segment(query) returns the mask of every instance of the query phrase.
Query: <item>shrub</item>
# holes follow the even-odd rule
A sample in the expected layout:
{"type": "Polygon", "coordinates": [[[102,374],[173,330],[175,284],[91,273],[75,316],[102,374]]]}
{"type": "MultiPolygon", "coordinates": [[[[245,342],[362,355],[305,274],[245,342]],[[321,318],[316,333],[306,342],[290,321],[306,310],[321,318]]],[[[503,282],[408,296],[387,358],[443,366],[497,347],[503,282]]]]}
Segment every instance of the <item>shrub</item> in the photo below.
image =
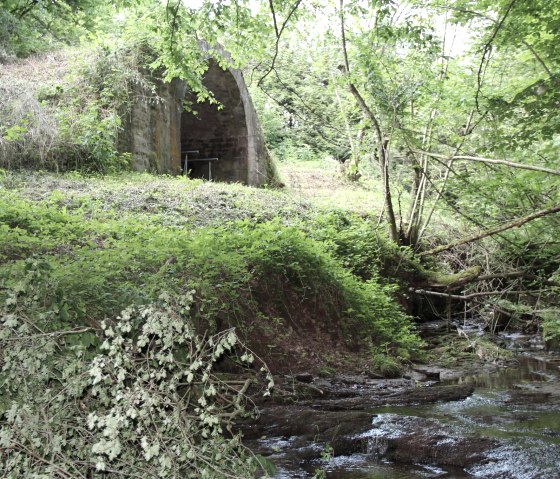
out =
{"type": "Polygon", "coordinates": [[[396,378],[402,376],[403,369],[401,365],[392,357],[386,353],[381,352],[377,350],[372,352],[372,356],[371,363],[373,369],[380,372],[384,377],[389,378],[396,378]]]}
{"type": "Polygon", "coordinates": [[[122,128],[122,119],[128,112],[134,99],[134,85],[141,85],[143,91],[155,94],[148,77],[139,72],[140,53],[122,46],[109,46],[99,43],[90,48],[79,51],[60,53],[52,57],[37,57],[27,63],[48,71],[47,80],[40,85],[35,82],[31,73],[26,71],[25,66],[11,66],[12,73],[0,82],[0,113],[4,121],[0,128],[0,165],[11,168],[26,167],[63,171],[69,169],[105,173],[128,169],[131,158],[117,151],[118,138],[122,128]]]}
{"type": "MultiPolygon", "coordinates": [[[[26,274],[16,287],[8,291],[1,313],[0,344],[2,370],[0,378],[5,387],[0,398],[0,459],[3,477],[107,477],[116,474],[149,477],[252,477],[258,462],[241,444],[239,436],[231,432],[232,420],[247,412],[247,390],[258,378],[254,372],[242,386],[234,386],[219,379],[215,372],[217,362],[226,354],[247,365],[255,361],[254,355],[240,344],[234,330],[230,329],[208,337],[198,337],[190,319],[193,290],[173,299],[162,291],[157,302],[141,307],[130,306],[114,320],[103,321],[100,332],[91,327],[69,327],[50,319],[56,311],[45,310],[43,294],[34,286],[52,283],[52,271],[42,263],[30,260],[26,265],[26,274]]],[[[268,390],[273,385],[268,373],[268,390]]]]}
{"type": "Polygon", "coordinates": [[[315,238],[327,244],[331,252],[341,261],[343,265],[363,280],[377,278],[382,269],[385,258],[384,250],[389,247],[388,241],[384,239],[382,229],[377,228],[371,221],[365,220],[351,213],[340,211],[332,211],[318,216],[315,221],[317,227],[311,232],[315,238]]]}
{"type": "Polygon", "coordinates": [[[302,144],[290,138],[286,138],[276,144],[271,150],[274,158],[279,161],[284,162],[295,162],[293,163],[314,161],[318,159],[319,154],[308,145],[302,144]]]}

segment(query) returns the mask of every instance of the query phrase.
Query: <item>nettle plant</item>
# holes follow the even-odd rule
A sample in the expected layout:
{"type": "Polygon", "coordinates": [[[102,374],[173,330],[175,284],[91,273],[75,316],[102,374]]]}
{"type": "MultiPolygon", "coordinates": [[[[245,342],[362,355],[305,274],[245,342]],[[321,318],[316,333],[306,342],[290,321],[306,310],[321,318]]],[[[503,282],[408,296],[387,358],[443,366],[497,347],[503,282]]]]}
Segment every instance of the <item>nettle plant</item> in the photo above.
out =
{"type": "Polygon", "coordinates": [[[32,291],[32,284],[48,276],[48,268],[30,270],[25,279],[9,290],[1,312],[0,327],[0,476],[7,478],[81,478],[124,477],[239,478],[253,476],[259,461],[241,444],[240,435],[232,432],[233,420],[242,415],[249,414],[255,409],[247,393],[249,389],[268,395],[273,385],[272,377],[263,364],[256,373],[254,355],[241,344],[234,330],[229,329],[208,337],[197,335],[189,318],[193,290],[176,299],[163,292],[158,302],[150,305],[129,307],[114,321],[104,321],[100,330],[94,335],[91,328],[48,330],[53,318],[45,310],[42,295],[32,291]],[[218,377],[215,366],[225,356],[233,357],[252,374],[236,376],[237,381],[226,382],[218,377]]]}

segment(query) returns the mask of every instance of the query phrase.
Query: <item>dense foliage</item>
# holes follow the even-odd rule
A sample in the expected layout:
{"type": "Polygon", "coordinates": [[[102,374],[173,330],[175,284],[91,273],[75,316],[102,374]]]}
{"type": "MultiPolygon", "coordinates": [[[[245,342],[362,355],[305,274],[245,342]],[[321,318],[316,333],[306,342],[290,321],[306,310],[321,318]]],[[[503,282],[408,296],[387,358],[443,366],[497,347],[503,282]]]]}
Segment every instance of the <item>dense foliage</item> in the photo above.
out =
{"type": "MultiPolygon", "coordinates": [[[[480,267],[479,279],[456,283],[428,281],[434,299],[443,292],[463,291],[463,296],[477,294],[481,298],[468,304],[481,315],[493,331],[512,325],[532,331],[539,330],[551,338],[558,329],[557,311],[558,289],[558,218],[560,162],[557,121],[559,94],[557,83],[558,58],[555,31],[560,10],[559,2],[489,2],[485,1],[425,2],[359,1],[347,0],[317,6],[300,19],[301,31],[286,34],[273,74],[258,84],[263,93],[256,98],[265,119],[264,125],[275,154],[281,162],[329,157],[341,162],[348,179],[374,178],[381,184],[384,201],[382,212],[394,243],[409,246],[424,258],[426,266],[446,273],[480,267]],[[434,262],[429,251],[444,243],[451,247],[434,262]],[[463,237],[474,243],[452,246],[463,237]],[[493,233],[483,239],[485,231],[493,233]]],[[[359,254],[366,255],[369,246],[363,244],[359,254]]]]}
{"type": "Polygon", "coordinates": [[[550,348],[560,345],[558,298],[560,293],[560,182],[558,0],[524,2],[513,0],[343,0],[319,2],[296,0],[104,1],[82,0],[5,0],[0,9],[0,157],[0,283],[0,460],[2,477],[250,477],[260,465],[229,429],[234,419],[252,411],[252,401],[273,385],[265,365],[295,357],[297,333],[320,353],[332,343],[342,350],[366,350],[371,368],[396,376],[401,363],[418,354],[421,344],[395,298],[399,281],[399,298],[422,318],[472,314],[492,333],[509,328],[542,334],[550,348]],[[135,101],[160,102],[157,84],[181,78],[198,101],[216,101],[202,83],[211,56],[221,65],[244,68],[270,149],[278,162],[337,162],[345,176],[365,190],[378,183],[378,210],[355,215],[340,210],[318,213],[272,192],[251,192],[188,181],[137,176],[90,177],[12,174],[10,170],[25,168],[109,174],[128,169],[131,155],[119,153],[118,144],[129,109],[135,101]],[[318,329],[325,335],[309,342],[318,329]]]}
{"type": "MultiPolygon", "coordinates": [[[[364,282],[328,253],[346,242],[344,234],[338,238],[329,216],[302,213],[299,220],[287,203],[283,219],[268,220],[283,210],[275,207],[268,212],[251,196],[244,218],[223,225],[224,214],[211,218],[204,209],[196,211],[197,197],[175,211],[168,209],[174,195],[194,195],[201,186],[195,181],[166,179],[153,182],[149,176],[113,178],[112,182],[80,177],[55,178],[47,175],[20,177],[7,174],[0,189],[0,294],[2,301],[0,336],[1,356],[0,433],[2,476],[15,478],[36,475],[108,477],[117,473],[133,477],[143,474],[152,477],[250,477],[262,461],[243,448],[239,436],[227,432],[236,418],[254,412],[250,398],[258,398],[272,386],[272,378],[259,357],[267,358],[267,345],[295,330],[307,330],[319,318],[333,335],[353,348],[357,343],[366,351],[391,352],[402,360],[419,353],[420,342],[412,332],[410,321],[393,301],[391,285],[381,285],[373,274],[364,282]],[[311,239],[303,230],[311,229],[327,243],[311,239]],[[304,308],[317,318],[295,317],[304,308]],[[236,373],[233,380],[225,372],[233,369],[236,373]],[[224,356],[229,357],[224,371],[224,356]]],[[[262,204],[270,203],[277,194],[272,192],[264,195],[262,204]]],[[[394,360],[384,360],[393,366],[388,375],[400,370],[394,360]]],[[[233,187],[230,199],[241,205],[233,187]]],[[[341,213],[337,221],[354,221],[341,213]]],[[[359,257],[351,268],[359,274],[359,257]]]]}

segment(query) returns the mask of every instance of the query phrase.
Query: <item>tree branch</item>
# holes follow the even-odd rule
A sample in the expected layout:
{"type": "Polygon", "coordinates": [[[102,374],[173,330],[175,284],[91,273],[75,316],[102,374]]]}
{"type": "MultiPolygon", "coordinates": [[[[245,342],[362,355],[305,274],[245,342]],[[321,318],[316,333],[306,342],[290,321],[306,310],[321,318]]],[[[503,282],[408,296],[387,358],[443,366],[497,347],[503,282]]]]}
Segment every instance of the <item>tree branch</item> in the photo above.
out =
{"type": "Polygon", "coordinates": [[[32,10],[33,10],[38,3],[39,3],[38,0],[32,0],[26,5],[21,6],[17,7],[14,7],[10,12],[11,14],[16,15],[21,19],[26,15],[32,10]]]}
{"type": "Polygon", "coordinates": [[[487,55],[490,51],[492,43],[506,19],[511,10],[515,4],[516,0],[512,0],[508,6],[501,20],[497,22],[493,32],[490,38],[484,47],[483,53],[477,74],[477,90],[475,96],[475,100],[477,111],[480,111],[479,106],[478,98],[482,88],[482,72],[484,68],[484,64],[488,62],[487,55]]]}
{"type": "Polygon", "coordinates": [[[175,51],[175,43],[174,41],[175,33],[178,29],[178,21],[179,9],[182,4],[182,1],[178,0],[175,5],[176,6],[170,7],[171,0],[167,0],[166,9],[166,20],[169,25],[171,29],[170,42],[170,51],[173,52],[175,51]],[[169,15],[171,11],[172,19],[170,19],[169,15]]]}
{"type": "Polygon", "coordinates": [[[515,271],[511,272],[483,275],[480,276],[474,280],[478,282],[491,280],[496,279],[501,279],[516,278],[527,279],[539,282],[546,285],[556,287],[560,287],[560,283],[559,283],[542,278],[533,273],[526,271],[515,271]]]}
{"type": "MultiPolygon", "coordinates": [[[[540,64],[548,75],[552,76],[553,74],[549,67],[547,66],[545,62],[530,43],[528,43],[526,39],[522,38],[521,37],[520,41],[531,53],[539,64],[540,64]]],[[[440,8],[446,9],[453,10],[487,20],[494,24],[498,24],[498,20],[484,14],[471,10],[450,6],[443,6],[440,8]]],[[[515,28],[511,28],[511,25],[508,25],[511,33],[516,36],[520,36],[520,34],[515,28]]]]}
{"type": "Polygon", "coordinates": [[[448,156],[419,150],[412,150],[413,152],[427,155],[436,158],[447,160],[465,160],[490,164],[499,164],[515,168],[537,171],[549,174],[560,176],[560,170],[555,170],[539,166],[522,164],[510,161],[463,155],[448,156]]]}
{"type": "Polygon", "coordinates": [[[276,38],[279,38],[279,33],[276,15],[274,5],[273,0],[269,0],[269,5],[270,11],[272,15],[276,38]]]}
{"type": "MultiPolygon", "coordinates": [[[[425,232],[430,222],[439,200],[443,194],[449,177],[452,170],[454,159],[453,157],[457,155],[461,150],[466,138],[464,135],[458,145],[456,145],[452,158],[448,159],[444,176],[442,188],[438,193],[426,218],[423,224],[418,233],[416,242],[419,243],[425,232]]],[[[475,112],[471,110],[468,117],[466,125],[466,132],[471,131],[471,125],[474,113],[475,112]]]]}
{"type": "Polygon", "coordinates": [[[528,43],[525,39],[521,39],[522,44],[525,45],[532,54],[537,61],[542,67],[548,75],[550,77],[554,76],[553,75],[552,71],[551,71],[542,58],[536,51],[532,45],[528,43]]]}
{"type": "Polygon", "coordinates": [[[303,0],[296,0],[296,1],[290,10],[286,18],[279,29],[278,27],[275,9],[274,10],[273,0],[269,0],[269,5],[273,18],[274,25],[276,37],[275,45],[275,49],[274,53],[270,67],[260,79],[257,83],[257,86],[261,87],[260,86],[264,80],[274,69],[276,60],[278,56],[279,52],[279,42],[282,34],[290,19],[297,9],[302,1],[303,0]]]}
{"type": "MultiPolygon", "coordinates": [[[[360,93],[352,81],[348,79],[348,85],[359,106],[372,123],[376,132],[377,140],[381,145],[383,142],[383,137],[380,124],[377,118],[373,112],[369,107],[360,93]]],[[[340,9],[341,31],[342,50],[344,62],[344,72],[348,78],[350,75],[350,67],[348,55],[344,21],[344,5],[343,0],[340,0],[340,9]]]]}
{"type": "Polygon", "coordinates": [[[545,292],[549,292],[546,290],[531,290],[511,291],[507,290],[501,291],[493,291],[481,292],[473,293],[465,295],[458,295],[450,294],[442,292],[428,291],[428,290],[410,288],[410,292],[415,294],[432,296],[441,297],[463,301],[467,301],[478,297],[491,296],[510,294],[523,294],[545,292]]]}
{"type": "Polygon", "coordinates": [[[396,219],[393,207],[389,178],[388,151],[389,140],[384,138],[380,123],[372,110],[367,104],[365,100],[353,82],[350,78],[350,67],[348,55],[345,30],[344,7],[344,0],[340,0],[340,18],[341,38],[344,63],[344,70],[349,88],[360,108],[373,125],[377,139],[377,149],[381,175],[383,180],[383,184],[385,204],[384,208],[386,212],[388,225],[390,230],[390,237],[393,242],[399,243],[399,236],[396,219]]]}
{"type": "Polygon", "coordinates": [[[549,215],[560,212],[560,205],[549,209],[542,210],[532,214],[489,230],[480,234],[463,239],[456,242],[441,246],[419,254],[419,256],[425,256],[437,254],[441,252],[446,251],[455,247],[473,242],[487,237],[492,236],[512,228],[519,227],[533,220],[549,215]]]}

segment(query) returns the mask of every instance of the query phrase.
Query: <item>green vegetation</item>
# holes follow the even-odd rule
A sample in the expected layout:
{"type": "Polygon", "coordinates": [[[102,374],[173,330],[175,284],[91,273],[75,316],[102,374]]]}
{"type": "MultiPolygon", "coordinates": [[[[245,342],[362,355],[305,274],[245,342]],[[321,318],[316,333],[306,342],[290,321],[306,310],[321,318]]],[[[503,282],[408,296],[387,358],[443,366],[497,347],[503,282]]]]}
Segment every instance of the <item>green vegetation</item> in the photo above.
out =
{"type": "MultiPolygon", "coordinates": [[[[32,201],[22,198],[19,192],[2,190],[0,216],[3,225],[0,252],[5,262],[1,275],[7,287],[13,287],[26,273],[26,260],[30,258],[49,266],[53,307],[63,308],[71,323],[89,316],[97,318],[114,315],[131,304],[144,304],[152,301],[164,291],[179,294],[186,289],[196,289],[196,303],[200,305],[200,318],[205,327],[216,322],[218,316],[227,318],[228,326],[243,326],[248,314],[258,314],[251,310],[264,292],[284,282],[305,300],[330,303],[329,291],[338,291],[340,303],[330,313],[340,309],[353,312],[348,316],[370,325],[378,341],[388,341],[391,337],[398,345],[401,340],[397,332],[405,323],[405,318],[391,302],[384,289],[373,282],[362,282],[339,265],[322,244],[306,236],[302,231],[304,224],[287,225],[278,220],[249,219],[232,221],[227,225],[187,229],[188,223],[175,212],[176,224],[164,225],[163,221],[172,223],[170,216],[156,212],[152,218],[127,212],[104,211],[104,204],[66,196],[59,190],[55,190],[43,201],[32,201]],[[253,291],[252,296],[246,297],[246,290],[253,291]]],[[[193,190],[188,181],[170,179],[159,184],[171,183],[177,189],[193,190]]],[[[322,220],[320,215],[309,227],[315,228],[322,220]]],[[[149,201],[154,192],[148,189],[144,193],[149,201]]],[[[190,224],[196,224],[196,218],[190,218],[190,224]]],[[[116,191],[122,185],[115,181],[116,191]]]]}
{"type": "MultiPolygon", "coordinates": [[[[221,477],[218,471],[231,471],[244,478],[259,464],[241,445],[238,436],[227,438],[221,435],[236,416],[246,413],[246,394],[253,396],[273,383],[248,363],[259,357],[278,369],[278,356],[305,361],[311,350],[292,351],[295,342],[283,343],[284,338],[299,337],[304,344],[319,330],[326,334],[322,341],[338,341],[341,349],[368,351],[373,346],[408,356],[418,354],[421,343],[411,331],[411,323],[392,299],[394,288],[376,281],[376,275],[360,279],[348,267],[360,273],[360,257],[345,265],[336,243],[343,245],[349,239],[332,228],[333,215],[309,210],[278,193],[215,185],[188,180],[134,175],[103,179],[78,176],[24,175],[5,173],[0,187],[0,294],[3,306],[0,341],[2,357],[2,462],[9,465],[5,477],[18,477],[29,469],[29,457],[46,458],[32,467],[33,473],[88,474],[115,471],[151,471],[152,475],[182,474],[188,477],[221,477]],[[221,378],[220,365],[225,355],[248,367],[247,388],[233,388],[221,378]],[[191,441],[162,454],[183,435],[191,436],[191,441]],[[48,425],[37,429],[43,411],[53,415],[48,425]],[[189,411],[188,420],[180,420],[177,411],[189,411]],[[316,240],[304,232],[313,230],[316,240]],[[220,212],[209,212],[217,204],[220,212]]],[[[357,217],[339,211],[334,219],[356,223],[355,238],[360,237],[357,217]]],[[[333,351],[326,351],[323,369],[328,367],[333,351]]],[[[239,378],[243,376],[241,366],[234,366],[239,378]]],[[[362,242],[371,236],[364,230],[362,242]]]]}
{"type": "Polygon", "coordinates": [[[122,120],[129,111],[134,95],[133,84],[148,85],[149,81],[138,73],[139,56],[121,51],[111,53],[107,48],[97,45],[85,50],[64,50],[48,60],[36,57],[26,65],[9,66],[10,78],[1,80],[0,96],[2,100],[1,110],[6,120],[0,127],[0,162],[6,167],[13,169],[24,167],[57,171],[76,170],[95,172],[110,172],[129,168],[130,154],[118,152],[116,148],[119,134],[122,130],[122,120]],[[33,74],[36,68],[47,70],[43,82],[36,81],[33,74]]]}
{"type": "MultiPolygon", "coordinates": [[[[325,376],[348,370],[398,376],[408,362],[424,356],[410,313],[418,320],[474,317],[490,334],[510,329],[541,335],[551,349],[559,345],[560,174],[558,21],[560,1],[417,0],[340,0],[333,2],[226,0],[171,1],[7,0],[0,7],[0,266],[0,476],[5,477],[249,477],[270,466],[246,450],[232,428],[236,419],[253,412],[253,400],[270,393],[273,373],[309,371],[325,376]],[[120,150],[132,107],[140,98],[148,105],[165,101],[159,87],[178,78],[189,92],[183,108],[195,111],[199,102],[218,103],[203,81],[211,57],[219,66],[241,68],[246,77],[271,151],[286,185],[286,192],[130,173],[131,154],[120,150]]],[[[460,360],[498,361],[510,357],[488,338],[463,341],[454,335],[435,347],[431,357],[451,365],[460,360]]],[[[270,178],[276,165],[266,164],[270,178]]]]}
{"type": "Polygon", "coordinates": [[[402,366],[392,357],[387,354],[387,352],[380,351],[376,351],[372,353],[372,363],[375,369],[379,371],[384,377],[390,378],[401,377],[403,370],[402,366]]]}

